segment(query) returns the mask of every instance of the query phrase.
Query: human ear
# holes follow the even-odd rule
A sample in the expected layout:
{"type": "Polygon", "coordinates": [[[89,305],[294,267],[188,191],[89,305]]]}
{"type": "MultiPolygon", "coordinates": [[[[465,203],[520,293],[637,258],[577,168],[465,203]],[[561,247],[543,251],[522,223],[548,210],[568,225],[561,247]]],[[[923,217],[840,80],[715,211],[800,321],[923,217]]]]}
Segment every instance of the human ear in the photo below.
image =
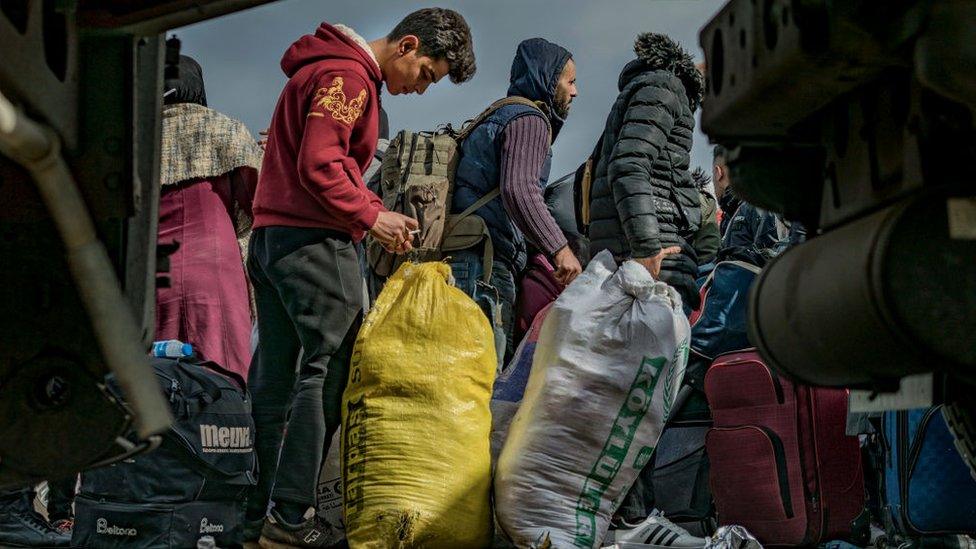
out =
{"type": "Polygon", "coordinates": [[[419,38],[414,35],[406,35],[399,40],[397,50],[399,55],[402,56],[417,49],[419,44],[419,38]]]}

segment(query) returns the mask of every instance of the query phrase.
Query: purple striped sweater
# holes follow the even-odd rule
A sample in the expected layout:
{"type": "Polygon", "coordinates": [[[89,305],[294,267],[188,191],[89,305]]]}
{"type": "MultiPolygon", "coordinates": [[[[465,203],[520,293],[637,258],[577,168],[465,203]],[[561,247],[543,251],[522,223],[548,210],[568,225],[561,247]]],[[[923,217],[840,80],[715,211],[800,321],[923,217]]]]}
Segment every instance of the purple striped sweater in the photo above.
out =
{"type": "Polygon", "coordinates": [[[500,161],[500,187],[504,206],[509,216],[530,242],[550,258],[559,250],[567,244],[567,240],[546,206],[542,190],[538,184],[540,171],[548,153],[549,127],[540,116],[520,116],[509,123],[503,131],[500,161]]]}

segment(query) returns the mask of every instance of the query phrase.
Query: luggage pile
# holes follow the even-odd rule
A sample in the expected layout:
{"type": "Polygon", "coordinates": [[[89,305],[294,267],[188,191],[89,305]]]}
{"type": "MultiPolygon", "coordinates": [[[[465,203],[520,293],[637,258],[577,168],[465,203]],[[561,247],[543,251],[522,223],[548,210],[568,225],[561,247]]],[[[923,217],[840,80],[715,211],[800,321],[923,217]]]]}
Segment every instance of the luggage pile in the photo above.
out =
{"type": "MultiPolygon", "coordinates": [[[[534,318],[507,368],[498,368],[491,325],[478,305],[452,284],[450,266],[439,262],[402,264],[388,280],[356,339],[342,410],[342,426],[325,461],[317,490],[319,515],[344,532],[349,547],[567,547],[578,548],[818,546],[836,548],[901,546],[976,534],[976,481],[959,455],[941,408],[884,413],[870,437],[848,434],[848,391],[800,385],[769,368],[748,341],[745,298],[759,269],[744,262],[720,262],[702,285],[702,304],[689,323],[678,294],[634,262],[617,263],[607,252],[597,255],[582,274],[534,318]]],[[[87,547],[192,547],[208,536],[220,548],[241,542],[244,500],[256,476],[248,396],[241,383],[215,365],[188,358],[154,360],[153,366],[177,420],[156,451],[82,474],[73,543],[87,547]]]]}
{"type": "Polygon", "coordinates": [[[644,268],[631,261],[618,268],[609,253],[597,257],[583,274],[549,307],[538,314],[511,368],[494,385],[497,369],[490,327],[475,303],[449,284],[447,266],[441,263],[405,264],[390,278],[357,337],[343,411],[343,482],[346,532],[351,547],[485,547],[491,542],[494,520],[498,531],[520,548],[543,542],[552,546],[601,547],[615,505],[649,458],[679,388],[687,358],[689,327],[674,289],[653,280],[644,268]],[[493,480],[488,435],[503,441],[493,480]],[[490,415],[507,407],[513,414],[498,413],[493,428],[490,415]]]}
{"type": "Polygon", "coordinates": [[[749,343],[745,313],[748,291],[759,269],[744,262],[720,262],[702,288],[703,303],[690,326],[674,289],[653,280],[641,266],[625,262],[620,268],[607,253],[594,258],[582,275],[534,318],[508,366],[495,371],[489,326],[472,301],[452,288],[442,264],[404,264],[391,279],[358,336],[344,412],[343,485],[349,542],[352,547],[656,547],[797,546],[864,547],[880,536],[876,523],[887,527],[881,539],[904,541],[933,535],[973,533],[976,522],[976,484],[952,446],[952,439],[938,410],[886,414],[876,440],[887,446],[877,469],[863,460],[873,446],[847,432],[848,391],[799,385],[770,369],[749,343]],[[882,493],[871,494],[874,473],[881,476],[882,493]],[[883,520],[871,512],[880,497],[883,520]],[[935,475],[936,462],[953,464],[935,475]]]}
{"type": "MultiPolygon", "coordinates": [[[[343,423],[321,472],[317,511],[351,547],[570,547],[579,548],[815,546],[843,548],[951,541],[976,532],[976,482],[954,445],[942,407],[885,413],[875,421],[876,433],[862,438],[848,434],[848,391],[805,386],[773,372],[748,342],[745,299],[759,269],[741,261],[720,262],[701,286],[702,306],[687,320],[678,293],[632,261],[619,266],[607,252],[596,256],[581,276],[535,316],[508,367],[498,368],[491,327],[479,306],[451,283],[450,267],[444,263],[403,263],[387,282],[356,339],[343,406],[343,423]]],[[[153,359],[153,367],[177,420],[157,450],[81,475],[72,543],[85,548],[233,546],[242,540],[244,500],[256,477],[250,402],[242,382],[215,364],[186,357],[153,359]]],[[[111,379],[107,388],[123,399],[111,379]]]]}
{"type": "Polygon", "coordinates": [[[976,482],[956,448],[941,407],[885,413],[874,419],[875,434],[848,433],[848,392],[844,389],[818,388],[796,383],[769,368],[749,342],[747,330],[747,295],[759,269],[741,260],[719,262],[710,276],[701,282],[702,306],[692,314],[691,356],[678,404],[667,424],[653,458],[618,511],[631,520],[656,509],[695,535],[710,535],[717,527],[742,526],[765,546],[885,547],[931,544],[948,547],[966,547],[955,537],[976,535],[976,482]]]}

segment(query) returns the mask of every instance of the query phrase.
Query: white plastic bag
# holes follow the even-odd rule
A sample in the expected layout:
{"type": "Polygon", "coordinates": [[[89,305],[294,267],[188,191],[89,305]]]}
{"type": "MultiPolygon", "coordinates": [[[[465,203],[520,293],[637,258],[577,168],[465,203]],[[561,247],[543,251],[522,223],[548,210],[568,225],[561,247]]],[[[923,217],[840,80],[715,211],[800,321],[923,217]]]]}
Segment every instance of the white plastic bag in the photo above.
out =
{"type": "Polygon", "coordinates": [[[345,539],[345,527],[342,515],[342,484],[340,463],[341,451],[341,428],[334,433],[328,453],[321,468],[316,496],[316,509],[318,516],[331,526],[329,546],[337,544],[345,539]]]}
{"type": "Polygon", "coordinates": [[[706,544],[704,549],[764,549],[759,541],[742,526],[734,525],[721,526],[712,536],[707,538],[706,544]]]}
{"type": "Polygon", "coordinates": [[[664,421],[682,380],[687,359],[690,330],[677,291],[662,282],[655,282],[643,266],[629,260],[618,269],[609,252],[601,252],[591,262],[585,271],[560,295],[542,326],[524,399],[513,420],[497,465],[494,487],[498,523],[506,535],[519,547],[538,546],[548,539],[552,547],[598,547],[605,536],[610,517],[648,459],[662,431],[664,421]]]}

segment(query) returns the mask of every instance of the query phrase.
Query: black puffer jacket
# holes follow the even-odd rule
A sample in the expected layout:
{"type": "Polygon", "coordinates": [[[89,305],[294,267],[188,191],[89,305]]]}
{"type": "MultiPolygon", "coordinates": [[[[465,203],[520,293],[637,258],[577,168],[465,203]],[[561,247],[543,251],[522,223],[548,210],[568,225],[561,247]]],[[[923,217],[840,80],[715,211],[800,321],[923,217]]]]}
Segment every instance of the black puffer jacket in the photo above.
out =
{"type": "Polygon", "coordinates": [[[606,248],[620,258],[655,256],[663,247],[680,246],[682,253],[664,259],[661,277],[666,280],[677,274],[693,278],[697,270],[697,259],[690,243],[701,222],[699,193],[688,171],[694,124],[694,112],[700,103],[703,89],[703,79],[689,55],[667,36],[647,33],[639,36],[635,44],[636,59],[626,65],[619,79],[620,93],[608,118],[597,157],[590,196],[590,220],[588,232],[593,255],[606,248]]]}

